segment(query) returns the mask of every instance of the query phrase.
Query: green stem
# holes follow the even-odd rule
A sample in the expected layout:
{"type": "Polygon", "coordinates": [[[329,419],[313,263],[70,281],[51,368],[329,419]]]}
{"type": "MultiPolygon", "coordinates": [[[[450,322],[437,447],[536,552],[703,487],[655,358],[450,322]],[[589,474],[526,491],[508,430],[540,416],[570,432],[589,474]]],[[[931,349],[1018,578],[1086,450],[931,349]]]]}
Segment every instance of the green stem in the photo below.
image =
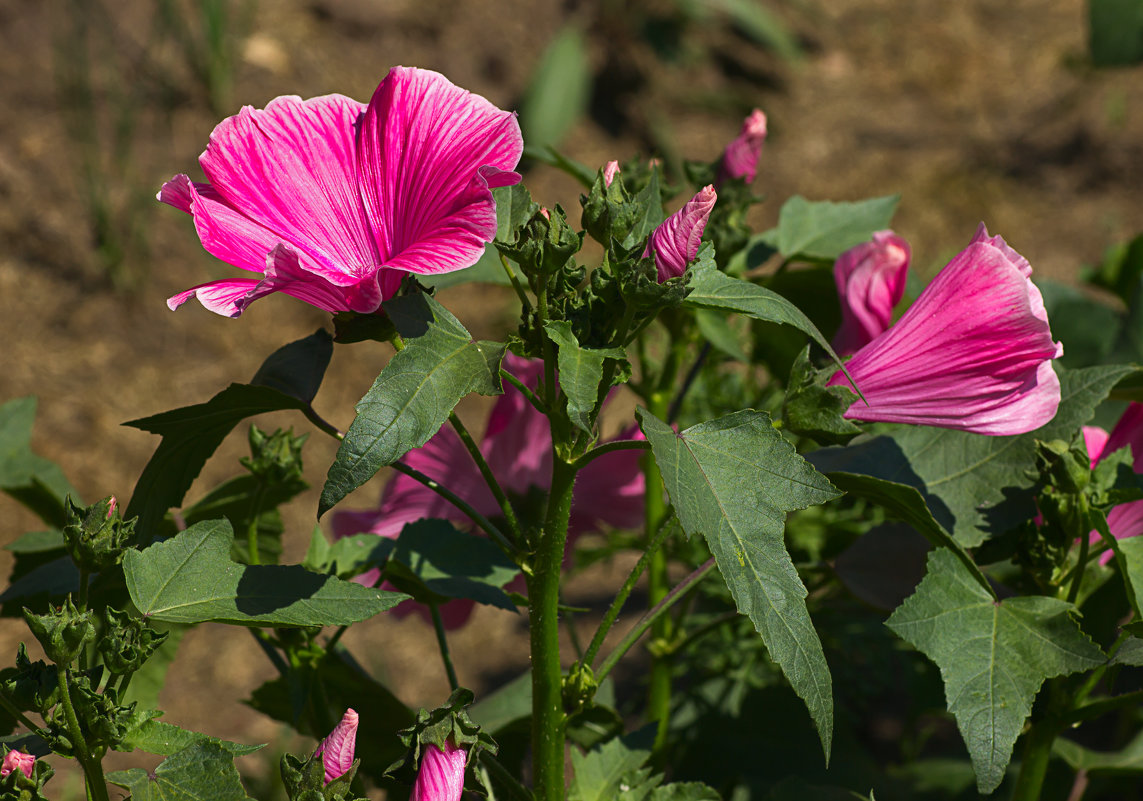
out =
{"type": "Polygon", "coordinates": [[[1074,576],[1068,594],[1068,602],[1074,604],[1078,596],[1084,576],[1089,547],[1089,533],[1091,529],[1088,525],[1088,504],[1085,496],[1079,495],[1079,507],[1077,516],[1079,524],[1078,528],[1078,538],[1080,542],[1080,552],[1074,576]]]}
{"type": "MultiPolygon", "coordinates": [[[[661,656],[653,656],[650,671],[648,698],[647,720],[658,722],[654,748],[657,752],[665,744],[669,726],[671,695],[671,663],[661,656]]],[[[645,487],[645,532],[648,545],[667,514],[662,477],[653,455],[649,453],[644,455],[643,464],[645,487]]],[[[648,582],[648,603],[652,608],[661,603],[668,593],[669,587],[667,554],[661,548],[649,549],[650,556],[647,570],[648,582]]],[[[669,617],[663,616],[653,620],[652,637],[663,642],[670,640],[672,622],[669,617]]],[[[660,419],[666,414],[668,406],[667,394],[655,391],[648,399],[649,411],[660,419]]]]}
{"type": "Polygon", "coordinates": [[[559,642],[559,590],[575,477],[575,468],[557,457],[553,461],[552,481],[545,522],[535,556],[533,574],[527,577],[532,668],[533,711],[531,736],[535,796],[538,801],[562,801],[564,794],[565,715],[562,703],[562,673],[559,642]]]}
{"type": "Polygon", "coordinates": [[[736,611],[730,611],[717,616],[706,623],[701,625],[676,642],[672,643],[667,655],[671,655],[678,652],[710,632],[727,623],[739,619],[740,613],[736,611]]]}
{"type": "Polygon", "coordinates": [[[479,448],[455,412],[450,412],[449,421],[475,463],[485,482],[499,505],[510,533],[514,541],[519,542],[521,535],[521,530],[512,505],[493,473],[479,448]]]}
{"type": "Polygon", "coordinates": [[[514,386],[536,410],[547,417],[548,413],[547,408],[531,389],[518,378],[505,369],[501,369],[500,374],[501,378],[514,386]]]}
{"type": "Polygon", "coordinates": [[[609,655],[595,677],[597,682],[601,682],[627,651],[631,648],[653,623],[678,602],[692,586],[705,577],[716,565],[713,557],[688,576],[667,595],[657,606],[650,610],[643,616],[609,655]]]}
{"type": "Polygon", "coordinates": [[[74,755],[84,771],[88,797],[93,801],[110,801],[101,762],[89,749],[78,720],[70,693],[70,669],[62,666],[57,668],[60,685],[60,700],[64,710],[68,732],[72,742],[74,755]]]}
{"type": "Polygon", "coordinates": [[[513,543],[490,521],[453,492],[425,474],[401,462],[394,462],[391,467],[417,481],[443,497],[463,512],[488,534],[491,539],[511,558],[516,559],[516,549],[513,543]]]}
{"type": "Polygon", "coordinates": [[[660,527],[628,576],[603,618],[581,661],[586,667],[593,667],[596,659],[606,637],[622,609],[627,599],[645,570],[655,550],[656,552],[673,528],[669,524],[672,517],[665,517],[660,527]]]}
{"type": "Polygon", "coordinates": [[[1096,718],[1126,706],[1138,706],[1143,699],[1143,690],[1137,690],[1117,696],[1096,701],[1073,710],[1063,717],[1065,723],[1075,723],[1096,718]]]}
{"type": "Polygon", "coordinates": [[[251,518],[247,528],[248,550],[249,565],[260,565],[260,558],[258,536],[258,521],[265,492],[265,482],[260,481],[258,489],[255,495],[251,509],[251,518]]]}
{"type": "Polygon", "coordinates": [[[1121,630],[1120,634],[1108,651],[1108,661],[1094,669],[1074,696],[1073,707],[1078,708],[1083,704],[1102,679],[1111,663],[1111,660],[1116,654],[1124,642],[1132,636],[1127,630],[1121,630]]]}
{"type": "Polygon", "coordinates": [[[441,657],[446,671],[451,691],[455,691],[459,684],[453,663],[451,658],[444,625],[440,613],[438,605],[430,602],[429,607],[441,657]]]}
{"type": "Polygon", "coordinates": [[[512,285],[520,301],[525,312],[531,310],[531,304],[511,264],[502,253],[499,258],[512,285]]]}
{"type": "Polygon", "coordinates": [[[1013,792],[1010,801],[1039,801],[1052,751],[1052,746],[1058,733],[1058,725],[1050,720],[1042,720],[1034,723],[1025,736],[1023,759],[1013,792]]]}
{"type": "Polygon", "coordinates": [[[595,459],[608,453],[619,450],[650,450],[650,443],[645,440],[615,440],[596,447],[579,457],[573,465],[576,470],[581,470],[589,463],[595,459]]]}
{"type": "Polygon", "coordinates": [[[2,694],[0,694],[0,706],[7,712],[22,723],[31,731],[43,736],[47,732],[41,727],[36,725],[8,699],[2,694]]]}
{"type": "Polygon", "coordinates": [[[313,410],[312,406],[307,405],[303,412],[304,416],[308,419],[320,430],[339,441],[344,439],[344,433],[322,418],[313,410]]]}
{"type": "Polygon", "coordinates": [[[533,801],[532,793],[517,780],[515,776],[494,757],[486,751],[481,751],[479,758],[480,764],[487,768],[489,773],[496,777],[510,793],[511,797],[519,801],[533,801]]]}

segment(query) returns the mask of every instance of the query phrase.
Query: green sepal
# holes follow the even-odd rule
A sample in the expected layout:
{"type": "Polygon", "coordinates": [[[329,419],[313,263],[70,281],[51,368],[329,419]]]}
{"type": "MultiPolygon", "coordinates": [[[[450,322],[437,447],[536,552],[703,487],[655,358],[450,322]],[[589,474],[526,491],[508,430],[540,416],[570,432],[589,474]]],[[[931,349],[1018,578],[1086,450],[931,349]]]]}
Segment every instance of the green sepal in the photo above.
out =
{"type": "Polygon", "coordinates": [[[605,184],[602,167],[597,173],[589,195],[580,196],[580,202],[583,208],[581,224],[590,236],[606,248],[613,239],[622,242],[627,236],[638,220],[640,208],[632,202],[632,197],[625,188],[621,171],[615,175],[610,185],[605,184]]]}
{"type": "Polygon", "coordinates": [[[10,667],[0,670],[0,690],[6,699],[22,711],[30,711],[42,714],[59,702],[59,687],[57,669],[42,660],[32,661],[28,658],[25,645],[21,642],[18,646],[14,667],[10,667]]]}
{"type": "Polygon", "coordinates": [[[294,801],[365,801],[351,791],[351,785],[360,764],[360,759],[355,759],[348,770],[327,785],[324,781],[324,762],[316,751],[305,760],[290,753],[283,754],[280,763],[281,774],[288,798],[294,801]]]}
{"type": "Polygon", "coordinates": [[[504,242],[497,240],[495,244],[501,254],[519,264],[523,273],[531,279],[545,281],[548,277],[561,271],[582,247],[583,233],[576,233],[568,226],[565,211],[557,204],[554,209],[545,214],[543,209],[537,208],[527,223],[515,233],[512,241],[504,242]]]}
{"type": "MultiPolygon", "coordinates": [[[[384,773],[389,776],[406,764],[415,768],[420,764],[424,746],[432,745],[444,751],[446,745],[463,748],[467,753],[466,764],[471,764],[483,750],[493,755],[499,752],[497,743],[472,720],[467,710],[474,700],[473,691],[460,687],[453,691],[446,704],[431,711],[419,710],[414,725],[398,732],[398,737],[409,750],[405,757],[396,761],[384,773]]],[[[481,779],[481,786],[486,790],[481,779]]]]}
{"type": "Polygon", "coordinates": [[[125,548],[134,543],[136,518],[126,521],[121,518],[114,496],[110,496],[88,507],[83,507],[73,502],[70,496],[65,501],[66,524],[63,528],[63,536],[68,554],[79,568],[89,572],[99,572],[118,564],[125,548]]]}
{"type": "Polygon", "coordinates": [[[61,666],[69,665],[78,655],[85,645],[95,640],[96,634],[93,613],[89,610],[80,613],[69,597],[59,608],[49,607],[48,613],[44,615],[34,614],[25,608],[24,616],[30,630],[43,647],[46,654],[50,660],[61,666]]]}
{"type": "Polygon", "coordinates": [[[837,372],[836,365],[821,370],[814,368],[809,357],[810,348],[808,344],[800,353],[792,366],[787,393],[783,403],[783,419],[787,429],[797,434],[809,437],[820,442],[844,444],[861,432],[861,428],[843,416],[857,397],[847,385],[827,386],[826,382],[837,372]]]}
{"type": "Polygon", "coordinates": [[[249,433],[251,456],[241,458],[240,463],[253,475],[267,484],[276,485],[287,485],[302,481],[303,473],[302,448],[308,437],[308,433],[294,438],[292,428],[285,431],[279,429],[268,435],[252,423],[249,433]]]}
{"type": "Polygon", "coordinates": [[[144,619],[136,617],[125,611],[121,612],[109,606],[106,614],[107,628],[99,642],[98,649],[109,672],[115,675],[132,674],[141,668],[154,652],[167,638],[169,632],[159,632],[151,628],[144,619]]]}

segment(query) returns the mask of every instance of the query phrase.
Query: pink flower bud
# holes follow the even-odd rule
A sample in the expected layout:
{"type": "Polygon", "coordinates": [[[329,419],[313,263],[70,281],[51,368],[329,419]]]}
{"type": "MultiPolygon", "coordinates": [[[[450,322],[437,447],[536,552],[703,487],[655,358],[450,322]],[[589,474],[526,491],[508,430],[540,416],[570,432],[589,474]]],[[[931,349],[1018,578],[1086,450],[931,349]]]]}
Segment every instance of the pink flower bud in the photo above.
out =
{"type": "Polygon", "coordinates": [[[459,801],[463,788],[466,758],[466,751],[447,742],[443,751],[435,745],[428,745],[424,751],[419,771],[409,801],[459,801]]]}
{"type": "Polygon", "coordinates": [[[34,765],[36,757],[32,755],[18,751],[11,750],[6,753],[0,766],[0,776],[6,777],[15,770],[20,770],[28,778],[32,778],[34,765]]]}
{"type": "MultiPolygon", "coordinates": [[[[858,351],[846,365],[866,400],[856,399],[844,415],[851,419],[930,425],[992,435],[1011,435],[1030,432],[1054,418],[1062,392],[1050,360],[1062,356],[1062,348],[1052,338],[1041,294],[1030,279],[1031,266],[999,237],[989,237],[982,223],[970,245],[945,266],[897,323],[858,351]]],[[[829,385],[846,385],[846,379],[840,370],[831,377],[829,385]]]]}
{"type": "Polygon", "coordinates": [[[114,515],[117,505],[117,500],[116,496],[112,495],[110,499],[109,507],[107,513],[106,518],[109,519],[114,515]]]}
{"type": "Polygon", "coordinates": [[[849,249],[840,255],[834,265],[834,275],[841,306],[842,324],[831,344],[840,355],[851,355],[890,327],[893,309],[903,296],[911,250],[906,241],[889,230],[876,232],[872,240],[849,249]]]}
{"type": "Polygon", "coordinates": [[[541,206],[539,210],[540,213],[545,219],[550,220],[550,214],[549,210],[545,207],[541,206]]]}
{"type": "Polygon", "coordinates": [[[620,172],[618,161],[612,160],[605,165],[603,172],[603,176],[606,188],[612,184],[615,176],[620,172]]]}
{"type": "Polygon", "coordinates": [[[741,178],[750,185],[755,179],[762,147],[767,135],[767,124],[765,115],[760,109],[754,109],[752,113],[744,120],[740,134],[726,146],[722,159],[719,172],[718,184],[729,179],[741,178]]]}
{"type": "Polygon", "coordinates": [[[669,217],[654,230],[643,254],[644,259],[654,254],[659,283],[683,275],[689,263],[696,258],[702,235],[717,198],[717,193],[711,184],[702,189],[678,211],[669,217]]]}
{"type": "Polygon", "coordinates": [[[327,785],[347,772],[352,765],[354,759],[355,741],[359,718],[358,713],[352,709],[348,709],[330,735],[322,741],[314,755],[322,758],[324,769],[324,781],[327,785]]]}

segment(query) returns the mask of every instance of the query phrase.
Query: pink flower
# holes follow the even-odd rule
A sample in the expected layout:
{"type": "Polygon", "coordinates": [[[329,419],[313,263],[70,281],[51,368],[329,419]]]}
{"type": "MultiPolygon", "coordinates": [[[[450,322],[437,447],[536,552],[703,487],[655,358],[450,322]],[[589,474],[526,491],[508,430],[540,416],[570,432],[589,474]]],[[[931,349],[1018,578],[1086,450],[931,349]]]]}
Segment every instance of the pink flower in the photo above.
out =
{"type": "MultiPolygon", "coordinates": [[[[851,419],[921,424],[995,435],[1012,435],[1034,430],[1053,418],[1060,401],[1060,384],[1050,362],[1062,354],[1062,346],[1053,342],[1040,291],[1030,282],[1031,265],[999,237],[990,237],[982,223],[969,246],[948,263],[897,323],[858,351],[846,365],[867,400],[855,399],[844,416],[851,419]]],[[[840,370],[828,382],[831,386],[848,383],[840,370]]]]}
{"type": "Polygon", "coordinates": [[[742,178],[746,184],[751,184],[755,180],[762,147],[767,135],[767,122],[764,113],[760,109],[756,109],[744,120],[740,134],[727,145],[721,161],[717,183],[719,185],[729,179],[742,178]]]}
{"type": "Polygon", "coordinates": [[[643,254],[644,259],[654,254],[659,283],[683,275],[689,263],[696,258],[702,235],[717,198],[717,193],[711,184],[702,189],[678,211],[669,217],[653,231],[643,254]]]}
{"type": "Polygon", "coordinates": [[[315,753],[315,757],[320,756],[324,766],[324,781],[327,785],[347,772],[352,765],[354,759],[355,743],[359,719],[358,713],[352,709],[348,709],[334,729],[319,745],[315,753]]]}
{"type": "Polygon", "coordinates": [[[621,172],[618,162],[619,161],[614,160],[607,162],[604,168],[603,175],[605,186],[608,187],[612,184],[615,176],[621,172]]]}
{"type": "Polygon", "coordinates": [[[831,344],[840,355],[850,355],[867,344],[891,326],[893,309],[903,296],[911,250],[906,241],[891,231],[885,230],[874,233],[872,241],[860,244],[842,253],[835,262],[834,275],[841,306],[842,324],[831,344]]]}
{"type": "MultiPolygon", "coordinates": [[[[1127,446],[1131,447],[1133,467],[1136,473],[1143,473],[1143,404],[1134,401],[1127,408],[1110,434],[1097,427],[1083,426],[1083,434],[1093,468],[1106,457],[1127,446]]],[[[1108,530],[1118,540],[1143,535],[1143,499],[1116,505],[1107,514],[1108,530]]],[[[1107,564],[1115,555],[1109,549],[1100,558],[1101,564],[1107,564]]],[[[1091,531],[1090,541],[1094,546],[1103,540],[1097,531],[1091,531]]]]}
{"type": "MultiPolygon", "coordinates": [[[[479,449],[504,490],[511,495],[525,496],[533,487],[548,490],[552,470],[549,420],[534,408],[518,390],[506,382],[505,391],[494,404],[479,449]]],[[[643,478],[640,466],[640,450],[619,450],[594,459],[577,476],[569,525],[570,538],[608,526],[630,530],[643,524],[643,478]]],[[[471,519],[446,500],[414,479],[399,473],[385,486],[378,509],[362,511],[340,511],[333,514],[333,535],[338,538],[366,531],[395,539],[406,524],[425,518],[443,518],[463,527],[472,527],[471,519]]],[[[451,427],[444,427],[424,446],[408,453],[402,461],[447,487],[487,518],[501,516],[500,508],[465,447],[451,427]]],[[[532,389],[538,385],[543,369],[542,362],[507,354],[504,367],[532,389]]],[[[449,629],[466,623],[474,602],[457,600],[441,606],[442,620],[449,629]]],[[[398,614],[424,610],[418,605],[409,601],[396,607],[398,614]]],[[[380,574],[375,570],[358,577],[362,583],[373,584],[380,574]]],[[[636,429],[620,438],[635,438],[636,429]]]]}
{"type": "Polygon", "coordinates": [[[446,741],[444,750],[430,744],[424,750],[419,771],[412,790],[410,801],[459,801],[463,788],[466,759],[466,751],[446,741]]]}
{"type": "Polygon", "coordinates": [[[366,105],[338,94],[302,100],[295,96],[278,97],[260,111],[248,106],[215,127],[200,163],[209,183],[196,183],[181,174],[164,185],[157,198],[192,215],[203,248],[222,260],[262,277],[213,281],[175,295],[167,301],[173,310],[194,295],[210,310],[231,317],[239,316],[253,300],[280,291],[330,312],[372,312],[396,291],[404,273],[435,274],[472,266],[496,232],[495,204],[489,189],[520,181],[514,170],[523,149],[516,116],[456,86],[436,72],[394,66],[366,105]]]}
{"type": "Polygon", "coordinates": [[[36,757],[30,754],[19,751],[10,750],[5,753],[2,764],[0,764],[0,777],[5,777],[16,770],[20,770],[28,779],[32,778],[36,757]]]}

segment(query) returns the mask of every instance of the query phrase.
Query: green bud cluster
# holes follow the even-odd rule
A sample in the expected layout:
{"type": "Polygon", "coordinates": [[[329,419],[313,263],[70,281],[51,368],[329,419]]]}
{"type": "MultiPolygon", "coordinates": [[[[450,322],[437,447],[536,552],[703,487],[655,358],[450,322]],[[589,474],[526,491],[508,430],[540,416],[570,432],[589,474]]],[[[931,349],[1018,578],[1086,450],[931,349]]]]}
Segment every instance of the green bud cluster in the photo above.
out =
{"type": "Polygon", "coordinates": [[[93,614],[89,609],[80,613],[69,597],[59,608],[49,607],[48,613],[40,616],[24,608],[24,617],[32,633],[40,643],[49,659],[58,665],[65,666],[75,660],[85,645],[95,641],[96,631],[93,614]]]}
{"type": "Polygon", "coordinates": [[[497,743],[471,719],[467,711],[474,699],[473,692],[462,687],[453,691],[446,704],[431,711],[419,710],[415,724],[397,733],[399,738],[409,750],[405,757],[390,765],[385,772],[389,776],[406,764],[414,769],[421,761],[424,746],[433,745],[444,751],[446,743],[466,749],[469,763],[473,762],[481,752],[486,750],[491,754],[499,753],[497,743]]]}
{"type": "Polygon", "coordinates": [[[280,770],[287,797],[293,801],[365,801],[351,791],[351,784],[360,764],[360,759],[355,759],[348,771],[326,785],[324,781],[324,766],[322,758],[315,753],[306,758],[287,753],[283,755],[280,761],[280,770]]]}
{"type": "Polygon", "coordinates": [[[127,522],[121,518],[114,496],[110,496],[86,508],[78,506],[69,497],[66,502],[66,521],[63,531],[65,543],[69,556],[82,571],[99,572],[118,564],[122,558],[123,551],[135,542],[135,518],[127,522]]]}
{"type": "Polygon", "coordinates": [[[252,456],[243,458],[239,461],[250,473],[268,485],[283,485],[302,480],[303,474],[302,448],[309,435],[293,436],[292,428],[284,431],[280,429],[268,435],[255,425],[251,425],[249,433],[249,443],[252,456]]]}
{"type": "Polygon", "coordinates": [[[139,670],[168,636],[167,632],[158,632],[151,628],[144,620],[108,607],[106,617],[107,627],[98,645],[99,652],[108,671],[114,675],[129,675],[139,670]]]}

